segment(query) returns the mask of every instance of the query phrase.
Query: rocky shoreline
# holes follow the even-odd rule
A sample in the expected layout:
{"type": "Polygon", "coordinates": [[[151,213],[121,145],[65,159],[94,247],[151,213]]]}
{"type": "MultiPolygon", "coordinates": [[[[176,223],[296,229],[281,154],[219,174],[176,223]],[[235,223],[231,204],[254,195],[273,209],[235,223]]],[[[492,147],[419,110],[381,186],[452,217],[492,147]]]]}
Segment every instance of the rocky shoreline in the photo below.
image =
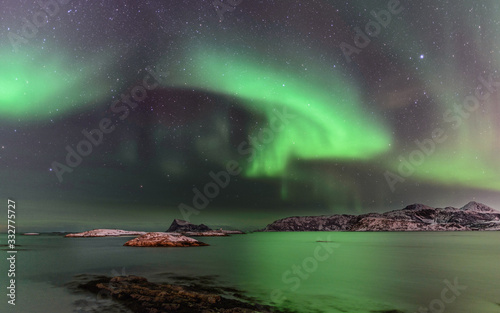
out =
{"type": "MultiPolygon", "coordinates": [[[[371,213],[359,215],[352,215],[296,216],[279,219],[268,225],[262,231],[266,232],[301,231],[351,231],[355,232],[364,231],[500,231],[500,211],[491,208],[483,204],[472,201],[460,208],[449,207],[441,208],[435,208],[421,204],[412,204],[400,210],[396,210],[384,213],[371,213]]],[[[124,243],[124,246],[153,247],[180,247],[203,246],[209,245],[190,237],[225,236],[244,233],[237,230],[214,230],[203,224],[195,225],[181,219],[175,219],[166,232],[154,232],[130,231],[115,229],[96,229],[80,233],[68,234],[64,237],[107,237],[131,236],[138,237],[124,243]]]]}

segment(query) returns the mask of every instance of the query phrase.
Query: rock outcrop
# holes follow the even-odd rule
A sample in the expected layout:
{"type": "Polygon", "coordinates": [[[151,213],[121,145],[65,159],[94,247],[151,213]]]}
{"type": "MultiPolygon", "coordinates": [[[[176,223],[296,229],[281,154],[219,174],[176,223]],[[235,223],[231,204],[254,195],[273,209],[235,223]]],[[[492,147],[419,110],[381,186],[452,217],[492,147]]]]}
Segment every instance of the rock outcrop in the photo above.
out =
{"type": "Polygon", "coordinates": [[[124,246],[152,247],[180,247],[203,246],[208,246],[208,244],[204,243],[192,238],[184,236],[180,234],[176,233],[150,232],[126,242],[124,246]]]}
{"type": "Polygon", "coordinates": [[[186,221],[178,219],[174,219],[172,223],[167,232],[173,232],[180,233],[187,236],[227,236],[231,234],[244,234],[243,232],[236,230],[225,230],[221,229],[217,230],[213,230],[207,226],[203,224],[198,225],[192,224],[186,221]]]}
{"type": "Polygon", "coordinates": [[[483,230],[500,230],[500,211],[495,210],[483,204],[475,202],[470,202],[461,208],[448,207],[444,208],[434,208],[420,204],[413,204],[408,206],[401,210],[390,211],[382,214],[376,213],[372,213],[360,215],[342,215],[290,217],[278,220],[267,226],[263,231],[460,231],[483,230]]]}
{"type": "Polygon", "coordinates": [[[198,225],[192,224],[186,221],[178,219],[174,219],[174,220],[169,228],[166,232],[180,232],[178,233],[187,232],[205,232],[213,230],[207,226],[203,224],[198,225]]]}
{"type": "Polygon", "coordinates": [[[65,235],[65,237],[109,237],[130,236],[137,236],[146,234],[146,232],[138,231],[128,231],[116,229],[95,229],[89,231],[78,233],[74,233],[65,235]]]}

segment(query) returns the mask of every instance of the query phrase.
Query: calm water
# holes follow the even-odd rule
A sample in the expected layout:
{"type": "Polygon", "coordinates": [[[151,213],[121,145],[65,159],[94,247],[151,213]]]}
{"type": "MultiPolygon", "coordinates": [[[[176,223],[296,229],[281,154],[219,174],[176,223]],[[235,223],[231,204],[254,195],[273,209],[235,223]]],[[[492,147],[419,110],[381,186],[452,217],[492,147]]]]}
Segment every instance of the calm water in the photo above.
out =
{"type": "MultiPolygon", "coordinates": [[[[112,275],[131,274],[145,276],[154,281],[167,281],[174,274],[181,276],[214,276],[212,281],[217,284],[236,287],[263,302],[274,303],[303,312],[373,312],[396,309],[412,313],[423,307],[435,306],[436,312],[473,313],[500,313],[500,232],[410,233],[364,233],[309,232],[305,233],[259,233],[221,238],[214,237],[200,238],[212,246],[195,248],[138,248],[121,246],[128,238],[65,238],[54,236],[18,236],[19,251],[17,257],[17,297],[15,309],[7,305],[7,295],[1,297],[0,312],[89,312],[78,300],[96,298],[88,294],[71,294],[65,286],[76,274],[89,273],[112,275]],[[454,293],[446,290],[445,279],[453,284],[456,279],[460,288],[454,293]],[[446,301],[441,301],[443,293],[446,301]]],[[[7,275],[6,251],[1,250],[1,287],[5,292],[7,275]]],[[[0,244],[5,244],[6,236],[2,235],[0,244]]]]}

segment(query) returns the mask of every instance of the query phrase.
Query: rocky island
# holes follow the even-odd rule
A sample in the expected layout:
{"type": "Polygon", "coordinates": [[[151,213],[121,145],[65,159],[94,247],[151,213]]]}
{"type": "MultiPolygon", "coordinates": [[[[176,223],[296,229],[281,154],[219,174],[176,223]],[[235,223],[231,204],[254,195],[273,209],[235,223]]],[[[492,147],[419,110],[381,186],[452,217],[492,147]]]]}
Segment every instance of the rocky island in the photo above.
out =
{"type": "Polygon", "coordinates": [[[176,233],[151,232],[145,234],[126,242],[124,246],[152,247],[180,247],[203,246],[208,246],[208,244],[204,243],[192,238],[176,233]]]}
{"type": "Polygon", "coordinates": [[[184,220],[174,219],[174,220],[166,232],[173,232],[180,233],[187,236],[226,236],[232,234],[244,234],[243,232],[235,230],[225,230],[221,229],[217,230],[214,230],[203,224],[197,225],[188,222],[184,220]]]}
{"type": "Polygon", "coordinates": [[[93,230],[87,231],[79,233],[73,233],[65,235],[65,237],[109,237],[130,236],[137,236],[141,235],[146,234],[146,232],[138,231],[128,231],[117,229],[95,229],[93,230]]]}
{"type": "Polygon", "coordinates": [[[263,231],[459,231],[500,230],[500,211],[491,208],[483,204],[472,201],[461,208],[448,207],[444,208],[435,208],[421,204],[412,204],[400,210],[396,210],[384,213],[371,213],[360,215],[350,215],[298,216],[290,217],[278,220],[268,225],[263,231]]]}

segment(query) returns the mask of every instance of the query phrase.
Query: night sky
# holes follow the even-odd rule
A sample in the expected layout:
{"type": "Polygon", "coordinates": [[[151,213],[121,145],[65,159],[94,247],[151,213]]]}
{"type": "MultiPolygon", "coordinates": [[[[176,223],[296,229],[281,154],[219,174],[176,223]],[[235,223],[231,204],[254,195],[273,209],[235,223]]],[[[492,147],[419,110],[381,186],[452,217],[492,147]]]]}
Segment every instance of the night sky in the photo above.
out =
{"type": "Polygon", "coordinates": [[[19,231],[76,231],[102,227],[142,230],[165,230],[174,218],[186,218],[195,223],[246,229],[261,228],[278,218],[295,215],[383,212],[418,202],[437,207],[462,206],[472,199],[500,209],[500,72],[500,3],[496,1],[337,1],[329,0],[291,1],[150,1],[26,1],[0,0],[0,194],[7,209],[7,198],[17,201],[17,226],[19,231]]]}

